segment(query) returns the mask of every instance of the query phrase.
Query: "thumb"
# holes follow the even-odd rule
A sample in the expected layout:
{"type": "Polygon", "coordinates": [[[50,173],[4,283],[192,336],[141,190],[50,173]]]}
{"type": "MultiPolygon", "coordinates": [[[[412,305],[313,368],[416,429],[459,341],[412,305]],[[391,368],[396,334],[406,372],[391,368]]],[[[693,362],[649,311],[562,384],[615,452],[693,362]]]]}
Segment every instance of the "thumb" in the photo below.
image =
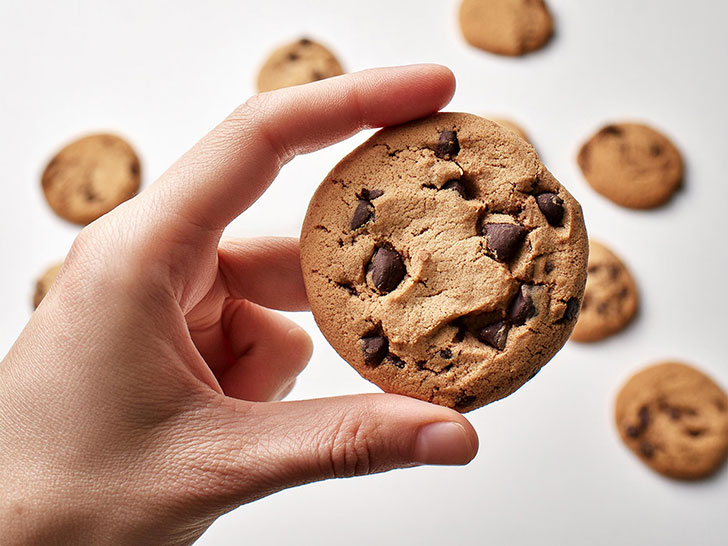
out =
{"type": "Polygon", "coordinates": [[[225,474],[219,484],[227,490],[217,492],[243,503],[285,488],[320,480],[371,474],[389,470],[426,464],[439,465],[460,465],[468,463],[476,454],[478,447],[477,435],[471,424],[461,415],[453,410],[406,397],[390,394],[371,394],[302,401],[252,404],[233,400],[234,423],[227,419],[226,434],[216,451],[223,454],[226,463],[214,465],[225,474]]]}

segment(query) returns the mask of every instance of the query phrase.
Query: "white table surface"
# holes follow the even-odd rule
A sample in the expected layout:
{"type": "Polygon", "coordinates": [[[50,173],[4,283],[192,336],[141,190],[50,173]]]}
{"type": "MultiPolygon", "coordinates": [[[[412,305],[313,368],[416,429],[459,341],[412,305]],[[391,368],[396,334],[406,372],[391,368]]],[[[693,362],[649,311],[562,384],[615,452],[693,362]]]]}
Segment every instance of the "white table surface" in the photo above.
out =
{"type": "MultiPolygon", "coordinates": [[[[5,354],[29,317],[33,281],[46,265],[64,255],[79,229],[55,217],[44,201],[39,181],[44,164],[60,145],[84,132],[107,128],[126,136],[141,154],[146,184],[252,92],[257,68],[272,47],[305,33],[330,45],[348,69],[427,61],[448,64],[458,77],[458,92],[448,109],[510,116],[527,129],[548,167],[582,203],[590,233],[609,243],[630,264],[641,288],[643,309],[636,323],[623,334],[594,346],[568,344],[535,379],[507,399],[468,415],[481,436],[480,455],[466,468],[423,468],[299,487],[245,506],[220,519],[199,542],[203,545],[349,544],[633,545],[728,545],[728,469],[701,483],[677,483],[650,472],[620,443],[612,423],[612,401],[621,382],[640,366],[669,357],[695,363],[728,388],[726,328],[728,254],[724,234],[728,205],[728,178],[723,162],[728,144],[726,3],[721,1],[633,0],[550,0],[558,27],[555,39],[544,51],[519,59],[501,58],[467,47],[457,30],[455,1],[414,0],[324,1],[173,0],[140,2],[0,0],[0,256],[0,353],[5,354]],[[585,183],[574,160],[580,142],[605,121],[626,118],[647,119],[673,137],[687,161],[686,189],[667,207],[646,213],[621,209],[595,194],[585,183]]],[[[294,160],[259,202],[229,227],[228,235],[297,235],[309,197],[331,166],[365,137],[361,135],[329,149],[294,160]]],[[[296,399],[376,390],[338,357],[322,338],[309,314],[291,314],[314,336],[315,354],[291,396],[296,399]]]]}

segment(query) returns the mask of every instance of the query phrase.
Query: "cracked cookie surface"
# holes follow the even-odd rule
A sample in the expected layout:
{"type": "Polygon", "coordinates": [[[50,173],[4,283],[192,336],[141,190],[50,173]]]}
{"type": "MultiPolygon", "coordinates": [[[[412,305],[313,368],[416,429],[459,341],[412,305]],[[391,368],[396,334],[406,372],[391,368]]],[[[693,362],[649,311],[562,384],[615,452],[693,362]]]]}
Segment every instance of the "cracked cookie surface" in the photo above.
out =
{"type": "Polygon", "coordinates": [[[283,46],[273,51],[260,70],[257,81],[258,92],[264,92],[286,87],[309,83],[343,74],[343,68],[332,52],[322,45],[307,38],[302,38],[294,42],[283,46]]]}
{"type": "Polygon", "coordinates": [[[138,157],[130,145],[124,140],[117,136],[109,134],[93,134],[74,141],[59,151],[46,167],[42,176],[42,187],[47,201],[56,214],[69,221],[81,225],[85,225],[93,221],[135,195],[140,186],[140,165],[138,157]]]}
{"type": "Polygon", "coordinates": [[[615,406],[616,426],[623,441],[643,462],[658,472],[670,477],[681,479],[699,479],[714,473],[724,462],[728,453],[728,396],[713,380],[693,367],[681,363],[667,362],[649,367],[639,372],[629,379],[618,394],[615,406]]]}
{"type": "Polygon", "coordinates": [[[533,148],[517,135],[485,119],[470,114],[440,113],[425,119],[380,131],[337,164],[318,188],[310,204],[301,233],[301,260],[305,284],[315,319],[328,341],[361,375],[388,392],[404,394],[467,412],[508,395],[536,374],[565,342],[575,323],[586,280],[587,240],[580,206],[543,166],[533,148]]]}
{"type": "Polygon", "coordinates": [[[586,287],[579,317],[571,337],[575,341],[585,342],[602,340],[624,329],[634,319],[638,306],[638,292],[636,284],[630,272],[620,258],[602,244],[594,240],[590,240],[589,245],[588,273],[586,287]]]}

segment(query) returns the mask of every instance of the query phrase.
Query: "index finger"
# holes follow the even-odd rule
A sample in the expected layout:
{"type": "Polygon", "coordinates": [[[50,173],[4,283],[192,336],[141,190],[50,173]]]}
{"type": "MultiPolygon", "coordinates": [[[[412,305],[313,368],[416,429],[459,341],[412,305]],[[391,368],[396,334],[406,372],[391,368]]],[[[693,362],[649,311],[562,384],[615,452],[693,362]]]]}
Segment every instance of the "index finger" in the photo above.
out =
{"type": "Polygon", "coordinates": [[[164,215],[156,222],[172,223],[177,234],[194,236],[194,232],[214,230],[220,231],[259,197],[273,180],[282,166],[296,155],[322,148],[346,138],[363,129],[398,124],[433,113],[449,102],[455,88],[454,77],[448,68],[437,65],[412,65],[401,67],[373,69],[337,77],[306,85],[256,95],[238,108],[171,167],[149,190],[149,194],[160,194],[164,207],[154,207],[164,215]]]}

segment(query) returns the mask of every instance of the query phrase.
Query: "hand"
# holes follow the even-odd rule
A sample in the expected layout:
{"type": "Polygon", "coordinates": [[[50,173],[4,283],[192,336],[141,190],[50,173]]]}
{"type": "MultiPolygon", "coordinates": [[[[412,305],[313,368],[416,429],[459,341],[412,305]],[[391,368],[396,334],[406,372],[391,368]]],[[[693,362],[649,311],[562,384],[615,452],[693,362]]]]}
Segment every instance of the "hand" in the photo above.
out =
{"type": "Polygon", "coordinates": [[[465,464],[475,455],[478,439],[470,423],[454,411],[397,395],[377,394],[280,403],[311,356],[311,341],[303,330],[273,310],[305,310],[308,306],[300,271],[297,240],[269,238],[220,241],[224,227],[252,204],[294,155],[319,149],[365,128],[397,124],[432,113],[448,102],[455,88],[452,74],[443,67],[425,65],[367,71],[253,97],[211,132],[148,189],[84,229],[76,239],[57,280],[0,367],[0,522],[4,544],[190,544],[222,513],[287,487],[328,478],[361,475],[421,464],[465,464]]]}

